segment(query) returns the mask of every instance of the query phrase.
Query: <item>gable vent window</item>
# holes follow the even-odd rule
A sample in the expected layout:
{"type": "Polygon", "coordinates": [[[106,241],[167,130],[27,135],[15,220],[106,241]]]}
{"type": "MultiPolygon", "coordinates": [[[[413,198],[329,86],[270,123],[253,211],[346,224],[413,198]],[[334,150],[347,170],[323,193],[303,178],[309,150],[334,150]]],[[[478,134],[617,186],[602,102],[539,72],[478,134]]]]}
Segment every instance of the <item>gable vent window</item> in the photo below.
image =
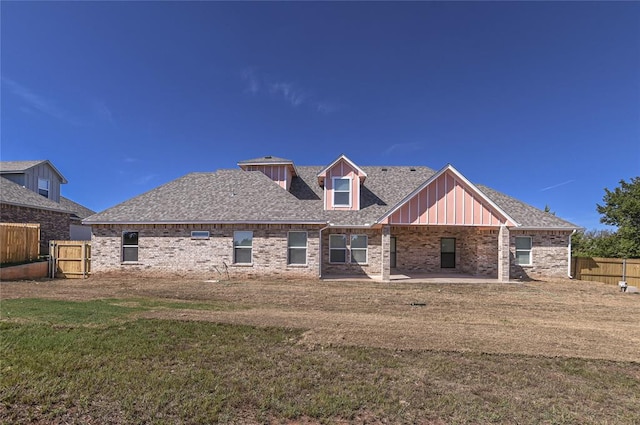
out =
{"type": "Polygon", "coordinates": [[[49,198],[50,188],[50,183],[48,179],[43,179],[39,178],[38,181],[38,193],[43,196],[47,198],[49,198]]]}
{"type": "Polygon", "coordinates": [[[122,262],[138,262],[138,246],[139,236],[138,232],[123,232],[122,241],[122,262]]]}
{"type": "Polygon", "coordinates": [[[344,206],[348,207],[351,206],[351,180],[348,178],[333,178],[333,206],[344,206]]]}

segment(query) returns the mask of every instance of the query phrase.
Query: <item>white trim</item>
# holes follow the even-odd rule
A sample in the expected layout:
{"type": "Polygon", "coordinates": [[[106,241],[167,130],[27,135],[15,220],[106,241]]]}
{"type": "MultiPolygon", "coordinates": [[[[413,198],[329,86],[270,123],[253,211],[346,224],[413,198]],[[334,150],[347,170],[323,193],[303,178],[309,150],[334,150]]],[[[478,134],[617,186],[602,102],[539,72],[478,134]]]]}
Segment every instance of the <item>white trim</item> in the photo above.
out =
{"type": "MultiPolygon", "coordinates": [[[[333,208],[351,208],[353,204],[353,188],[352,186],[353,182],[353,178],[349,176],[345,176],[341,177],[332,177],[332,198],[331,200],[333,208]],[[336,180],[348,180],[349,184],[349,192],[348,190],[349,198],[348,196],[349,201],[347,205],[343,204],[336,204],[335,200],[336,188],[336,183],[335,185],[336,180]]],[[[338,193],[345,193],[343,190],[338,193]]]]}
{"type": "Polygon", "coordinates": [[[359,167],[352,161],[343,154],[342,153],[339,157],[323,169],[318,173],[317,177],[324,177],[325,174],[334,166],[341,160],[345,160],[349,165],[357,171],[359,175],[363,177],[367,177],[367,174],[359,167]]]}
{"type": "Polygon", "coordinates": [[[304,230],[289,230],[287,233],[287,266],[304,266],[308,265],[308,231],[304,230]],[[304,248],[302,247],[291,247],[289,244],[289,237],[291,233],[305,233],[305,244],[304,248]],[[291,249],[296,249],[300,250],[304,249],[305,253],[305,259],[304,263],[291,263],[290,260],[289,250],[291,249]]]}
{"type": "Polygon", "coordinates": [[[253,265],[253,244],[254,234],[253,230],[238,230],[233,232],[233,238],[232,242],[233,252],[233,265],[253,265]],[[251,247],[243,246],[236,246],[235,241],[236,243],[236,234],[242,232],[247,233],[251,233],[251,247]],[[236,249],[250,249],[251,253],[250,262],[238,262],[236,258],[236,249]]]}
{"type": "Polygon", "coordinates": [[[532,236],[528,236],[524,235],[526,236],[514,236],[514,241],[515,261],[516,265],[523,266],[532,266],[533,264],[533,238],[532,236]],[[528,238],[530,242],[529,245],[529,249],[518,249],[517,246],[517,239],[519,239],[520,238],[528,238]],[[529,263],[524,264],[518,263],[518,251],[523,252],[528,252],[529,254],[529,263]]]}
{"type": "Polygon", "coordinates": [[[347,238],[347,234],[341,234],[343,233],[339,234],[329,234],[329,256],[328,260],[329,264],[348,264],[347,252],[348,252],[347,238]],[[331,237],[334,236],[344,236],[345,246],[344,248],[340,247],[338,248],[332,248],[331,243],[331,237]],[[333,250],[343,250],[345,254],[344,256],[345,258],[344,262],[338,262],[332,261],[331,256],[332,249],[333,250]]]}
{"type": "Polygon", "coordinates": [[[121,243],[120,256],[121,264],[127,264],[138,263],[139,261],[140,234],[140,232],[138,231],[123,230],[121,233],[121,243]],[[125,246],[124,241],[124,237],[125,233],[136,233],[137,235],[138,243],[135,245],[125,245],[129,248],[136,248],[136,260],[128,260],[130,261],[125,260],[124,250],[125,246]]]}
{"type": "Polygon", "coordinates": [[[349,239],[350,264],[355,264],[364,265],[368,264],[368,235],[366,234],[350,234],[349,239]],[[365,248],[355,248],[356,251],[365,251],[365,260],[363,263],[355,262],[353,260],[353,252],[354,248],[352,246],[353,239],[354,235],[356,237],[365,237],[367,242],[365,248]]]}

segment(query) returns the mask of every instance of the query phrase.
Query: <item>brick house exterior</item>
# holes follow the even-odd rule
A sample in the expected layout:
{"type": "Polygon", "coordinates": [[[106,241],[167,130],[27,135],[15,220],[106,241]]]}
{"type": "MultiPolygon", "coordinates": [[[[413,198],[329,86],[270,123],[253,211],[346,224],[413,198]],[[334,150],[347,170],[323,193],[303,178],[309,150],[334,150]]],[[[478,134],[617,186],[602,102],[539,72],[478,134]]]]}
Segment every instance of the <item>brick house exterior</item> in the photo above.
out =
{"type": "Polygon", "coordinates": [[[48,244],[50,240],[70,240],[73,229],[83,229],[87,235],[87,226],[82,226],[81,219],[96,213],[66,198],[60,194],[60,186],[68,182],[48,160],[38,161],[0,161],[0,221],[8,223],[40,223],[40,254],[48,254],[48,244]]]}
{"type": "Polygon", "coordinates": [[[292,161],[272,156],[238,162],[239,169],[190,174],[83,220],[92,226],[92,268],[94,273],[132,273],[151,276],[254,277],[320,278],[338,276],[367,276],[388,282],[394,274],[410,275],[456,273],[494,278],[504,281],[515,278],[566,277],[569,271],[571,235],[577,226],[492,189],[471,183],[450,164],[438,171],[423,167],[361,167],[343,155],[327,166],[295,166],[292,161]]]}

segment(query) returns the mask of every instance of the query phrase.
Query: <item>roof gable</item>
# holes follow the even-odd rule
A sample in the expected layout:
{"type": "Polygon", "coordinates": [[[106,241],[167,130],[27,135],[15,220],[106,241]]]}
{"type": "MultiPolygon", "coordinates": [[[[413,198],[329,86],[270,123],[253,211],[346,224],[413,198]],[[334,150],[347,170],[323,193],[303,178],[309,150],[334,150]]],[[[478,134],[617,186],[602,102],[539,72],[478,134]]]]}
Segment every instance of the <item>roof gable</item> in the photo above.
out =
{"type": "Polygon", "coordinates": [[[31,208],[47,210],[71,213],[65,206],[44,197],[28,189],[5,178],[0,177],[0,203],[4,204],[13,205],[31,208]]]}
{"type": "Polygon", "coordinates": [[[321,170],[318,174],[318,181],[321,186],[324,184],[324,180],[327,174],[331,170],[342,161],[347,164],[347,166],[353,169],[360,179],[361,182],[363,182],[367,176],[366,172],[359,167],[352,161],[343,154],[342,153],[339,157],[330,164],[321,170]]]}
{"type": "Polygon", "coordinates": [[[31,161],[0,161],[0,174],[15,174],[24,173],[29,170],[39,165],[44,164],[48,165],[60,178],[62,184],[69,183],[66,179],[54,165],[48,160],[33,160],[31,161]]]}
{"type": "Polygon", "coordinates": [[[432,176],[386,213],[378,221],[379,223],[398,224],[447,225],[498,226],[503,224],[511,226],[519,224],[510,215],[496,204],[452,166],[449,164],[432,176]]]}

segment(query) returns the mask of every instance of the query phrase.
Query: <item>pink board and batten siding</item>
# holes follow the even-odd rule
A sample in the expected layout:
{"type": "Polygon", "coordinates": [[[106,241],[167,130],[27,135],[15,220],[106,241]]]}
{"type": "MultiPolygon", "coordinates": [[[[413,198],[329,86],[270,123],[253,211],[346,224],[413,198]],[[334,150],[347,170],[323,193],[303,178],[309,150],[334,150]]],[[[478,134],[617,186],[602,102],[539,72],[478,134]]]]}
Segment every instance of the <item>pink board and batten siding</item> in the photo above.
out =
{"type": "Polygon", "coordinates": [[[290,187],[291,181],[291,175],[287,166],[285,165],[250,165],[245,168],[249,171],[260,171],[277,183],[279,186],[288,191],[290,187]]]}
{"type": "Polygon", "coordinates": [[[459,179],[451,172],[446,171],[420,191],[390,216],[388,220],[388,224],[427,225],[462,225],[485,226],[498,226],[511,223],[482,197],[477,191],[459,179]]]}
{"type": "Polygon", "coordinates": [[[325,190],[324,208],[327,210],[360,210],[360,175],[357,169],[352,166],[345,160],[340,160],[326,172],[326,175],[324,180],[325,190]],[[341,206],[335,206],[333,203],[334,199],[333,192],[333,178],[351,178],[351,207],[341,206]]]}

